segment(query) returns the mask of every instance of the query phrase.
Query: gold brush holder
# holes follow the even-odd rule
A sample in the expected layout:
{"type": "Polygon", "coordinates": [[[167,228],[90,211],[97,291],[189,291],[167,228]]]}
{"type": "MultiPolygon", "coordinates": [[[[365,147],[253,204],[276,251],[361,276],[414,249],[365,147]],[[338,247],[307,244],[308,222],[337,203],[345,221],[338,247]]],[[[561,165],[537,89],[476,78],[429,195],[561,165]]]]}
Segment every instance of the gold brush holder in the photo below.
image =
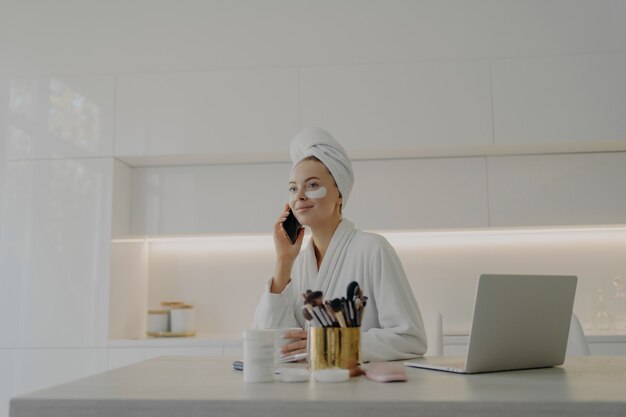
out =
{"type": "Polygon", "coordinates": [[[310,359],[310,366],[312,371],[331,368],[341,368],[348,369],[361,364],[360,339],[360,327],[331,327],[327,328],[321,327],[310,327],[309,339],[310,359]]]}

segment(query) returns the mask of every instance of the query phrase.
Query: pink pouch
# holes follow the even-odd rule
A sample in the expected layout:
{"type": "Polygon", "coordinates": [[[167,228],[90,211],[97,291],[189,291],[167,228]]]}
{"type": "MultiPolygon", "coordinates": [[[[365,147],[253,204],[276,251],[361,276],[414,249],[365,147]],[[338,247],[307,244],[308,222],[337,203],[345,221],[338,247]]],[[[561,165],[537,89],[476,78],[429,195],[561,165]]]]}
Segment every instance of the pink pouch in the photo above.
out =
{"type": "Polygon", "coordinates": [[[377,363],[370,363],[365,371],[365,374],[368,379],[379,382],[402,382],[407,381],[407,375],[403,366],[386,362],[379,362],[377,363]]]}

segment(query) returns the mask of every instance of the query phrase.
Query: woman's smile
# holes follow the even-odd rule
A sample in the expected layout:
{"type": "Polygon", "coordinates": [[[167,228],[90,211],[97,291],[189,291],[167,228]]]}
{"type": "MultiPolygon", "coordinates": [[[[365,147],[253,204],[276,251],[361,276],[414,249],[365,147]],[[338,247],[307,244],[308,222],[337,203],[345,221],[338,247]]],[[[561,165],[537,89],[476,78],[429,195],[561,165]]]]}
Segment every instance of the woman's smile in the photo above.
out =
{"type": "Polygon", "coordinates": [[[307,211],[312,208],[313,208],[313,205],[302,205],[304,206],[297,207],[296,210],[297,212],[302,213],[307,211]]]}

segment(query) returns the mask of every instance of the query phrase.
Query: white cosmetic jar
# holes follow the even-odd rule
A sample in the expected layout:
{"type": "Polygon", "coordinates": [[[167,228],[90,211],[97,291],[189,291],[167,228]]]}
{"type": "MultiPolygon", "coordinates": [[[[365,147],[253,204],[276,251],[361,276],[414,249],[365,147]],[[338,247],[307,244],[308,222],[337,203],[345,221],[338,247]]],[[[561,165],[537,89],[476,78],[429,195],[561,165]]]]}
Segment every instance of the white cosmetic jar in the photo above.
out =
{"type": "Polygon", "coordinates": [[[170,312],[170,331],[174,333],[184,333],[193,332],[195,329],[195,323],[194,310],[193,305],[187,304],[172,306],[170,312]]]}
{"type": "Polygon", "coordinates": [[[169,332],[169,310],[148,310],[147,325],[147,333],[152,333],[169,332]]]}

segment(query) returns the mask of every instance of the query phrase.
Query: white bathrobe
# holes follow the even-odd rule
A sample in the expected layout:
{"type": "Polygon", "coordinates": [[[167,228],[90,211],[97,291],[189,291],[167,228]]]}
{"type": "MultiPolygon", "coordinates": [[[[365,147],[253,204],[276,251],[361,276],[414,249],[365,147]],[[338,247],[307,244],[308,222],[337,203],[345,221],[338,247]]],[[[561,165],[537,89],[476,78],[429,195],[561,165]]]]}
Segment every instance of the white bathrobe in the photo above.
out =
{"type": "Polygon", "coordinates": [[[255,328],[304,327],[305,321],[301,311],[303,304],[302,293],[308,289],[323,291],[325,300],[346,296],[346,288],[351,281],[357,281],[368,300],[362,323],[362,361],[396,360],[420,356],[426,352],[427,344],[421,314],[401,263],[394,249],[383,236],[354,229],[354,224],[344,218],[335,231],[318,272],[317,264],[312,240],[297,257],[293,268],[291,281],[281,294],[273,294],[269,291],[271,284],[270,279],[256,309],[254,323],[255,328]]]}

